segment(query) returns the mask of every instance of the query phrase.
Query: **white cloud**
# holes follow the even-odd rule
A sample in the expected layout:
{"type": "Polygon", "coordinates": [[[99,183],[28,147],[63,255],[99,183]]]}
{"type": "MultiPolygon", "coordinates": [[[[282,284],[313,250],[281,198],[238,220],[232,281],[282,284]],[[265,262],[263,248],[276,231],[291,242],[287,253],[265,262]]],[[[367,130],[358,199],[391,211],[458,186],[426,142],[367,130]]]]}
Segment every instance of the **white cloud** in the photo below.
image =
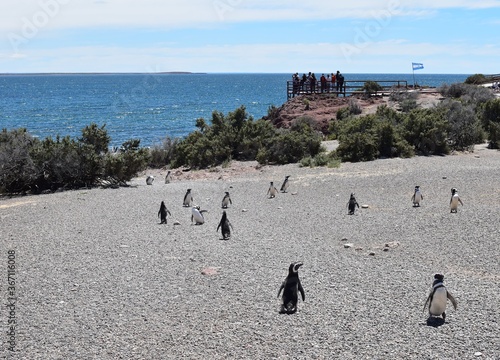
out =
{"type": "Polygon", "coordinates": [[[405,0],[366,0],[350,1],[312,0],[308,1],[298,0],[269,0],[265,2],[258,0],[142,0],[101,0],[97,1],[79,0],[2,0],[2,11],[0,15],[0,32],[20,32],[27,22],[35,23],[40,27],[56,29],[66,28],[99,27],[132,27],[155,28],[203,27],[212,24],[216,25],[225,22],[305,20],[347,18],[372,18],[376,16],[417,16],[430,13],[434,10],[446,8],[463,8],[463,9],[500,7],[500,0],[479,0],[475,1],[465,0],[422,0],[418,2],[405,0]]]}

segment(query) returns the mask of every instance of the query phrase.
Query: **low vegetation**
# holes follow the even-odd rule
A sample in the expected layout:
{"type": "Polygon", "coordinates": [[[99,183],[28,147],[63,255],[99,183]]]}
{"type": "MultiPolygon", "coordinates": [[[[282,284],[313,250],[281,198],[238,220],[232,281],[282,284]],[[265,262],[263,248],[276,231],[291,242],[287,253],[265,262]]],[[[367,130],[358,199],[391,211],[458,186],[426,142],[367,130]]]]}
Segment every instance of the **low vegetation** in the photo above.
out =
{"type": "MultiPolygon", "coordinates": [[[[197,169],[229,164],[233,160],[256,160],[262,164],[275,164],[298,163],[302,166],[321,166],[338,167],[341,161],[368,161],[380,158],[409,157],[416,155],[442,155],[454,150],[471,150],[474,145],[488,139],[490,148],[500,149],[500,99],[494,97],[489,89],[468,84],[453,84],[439,89],[445,99],[439,105],[428,109],[418,108],[415,97],[398,91],[391,94],[392,100],[399,102],[401,112],[381,105],[374,114],[359,116],[360,105],[353,99],[346,108],[339,110],[330,124],[328,136],[339,140],[338,150],[328,153],[324,152],[321,145],[323,135],[317,130],[315,120],[305,115],[293,121],[289,129],[277,129],[270,120],[250,118],[243,106],[225,115],[220,112],[213,112],[210,123],[201,118],[196,121],[196,130],[183,139],[165,138],[162,143],[149,148],[141,148],[139,139],[128,140],[114,152],[109,151],[110,138],[104,125],[100,127],[93,123],[83,129],[80,138],[59,137],[40,140],[30,135],[26,129],[2,130],[0,134],[0,193],[37,193],[48,190],[67,189],[101,185],[114,186],[123,185],[147,167],[188,167],[197,169]]],[[[269,107],[268,119],[276,115],[277,108],[269,107]]]]}

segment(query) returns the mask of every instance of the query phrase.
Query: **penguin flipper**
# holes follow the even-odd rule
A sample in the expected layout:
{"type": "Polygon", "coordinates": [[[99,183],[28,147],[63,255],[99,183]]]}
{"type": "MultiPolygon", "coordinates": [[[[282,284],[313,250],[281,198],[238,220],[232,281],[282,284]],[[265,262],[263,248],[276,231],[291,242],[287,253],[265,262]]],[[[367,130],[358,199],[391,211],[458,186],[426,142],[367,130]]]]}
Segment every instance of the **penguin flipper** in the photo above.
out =
{"type": "Polygon", "coordinates": [[[455,311],[457,308],[457,303],[455,299],[451,293],[447,291],[447,297],[451,302],[453,304],[455,311]]]}
{"type": "Polygon", "coordinates": [[[428,303],[432,301],[432,292],[431,292],[428,297],[424,305],[423,311],[425,311],[427,307],[428,304],[430,304],[428,303]]]}
{"type": "Polygon", "coordinates": [[[283,282],[279,289],[277,297],[279,298],[281,292],[284,288],[285,284],[285,282],[283,282]]]}
{"type": "Polygon", "coordinates": [[[298,284],[298,289],[301,294],[303,302],[304,300],[305,302],[305,293],[303,288],[300,282],[300,280],[298,284]]]}
{"type": "Polygon", "coordinates": [[[172,216],[169,210],[167,210],[167,214],[171,216],[172,216]]]}

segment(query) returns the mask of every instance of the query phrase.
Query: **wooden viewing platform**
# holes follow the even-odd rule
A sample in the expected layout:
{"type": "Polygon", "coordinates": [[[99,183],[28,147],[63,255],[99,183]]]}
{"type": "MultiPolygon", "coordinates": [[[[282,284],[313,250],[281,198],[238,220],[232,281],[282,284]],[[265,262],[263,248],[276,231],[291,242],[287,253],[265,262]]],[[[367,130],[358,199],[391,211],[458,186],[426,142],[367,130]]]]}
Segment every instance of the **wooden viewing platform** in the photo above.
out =
{"type": "Polygon", "coordinates": [[[329,82],[327,82],[327,86],[325,90],[321,92],[321,82],[317,80],[313,91],[310,83],[304,83],[301,87],[300,83],[289,80],[287,83],[287,99],[289,99],[299,95],[310,94],[328,94],[343,95],[343,97],[358,93],[365,93],[361,90],[365,83],[369,81],[377,83],[382,87],[382,91],[385,91],[396,88],[402,88],[407,89],[408,85],[406,80],[345,80],[342,89],[337,90],[336,85],[329,82]]]}

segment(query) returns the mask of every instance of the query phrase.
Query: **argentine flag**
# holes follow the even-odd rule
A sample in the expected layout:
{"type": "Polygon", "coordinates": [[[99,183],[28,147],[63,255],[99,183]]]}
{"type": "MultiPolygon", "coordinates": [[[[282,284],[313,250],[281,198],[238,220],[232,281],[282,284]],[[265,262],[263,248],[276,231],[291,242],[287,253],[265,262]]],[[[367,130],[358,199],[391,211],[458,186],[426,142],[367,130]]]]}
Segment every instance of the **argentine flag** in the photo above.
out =
{"type": "Polygon", "coordinates": [[[412,63],[412,66],[413,70],[419,70],[424,68],[423,64],[421,63],[412,63]]]}

